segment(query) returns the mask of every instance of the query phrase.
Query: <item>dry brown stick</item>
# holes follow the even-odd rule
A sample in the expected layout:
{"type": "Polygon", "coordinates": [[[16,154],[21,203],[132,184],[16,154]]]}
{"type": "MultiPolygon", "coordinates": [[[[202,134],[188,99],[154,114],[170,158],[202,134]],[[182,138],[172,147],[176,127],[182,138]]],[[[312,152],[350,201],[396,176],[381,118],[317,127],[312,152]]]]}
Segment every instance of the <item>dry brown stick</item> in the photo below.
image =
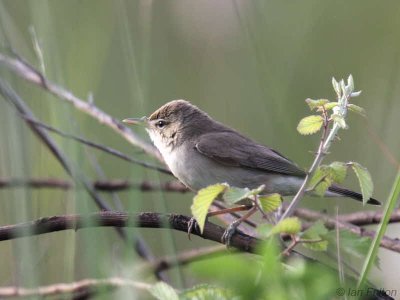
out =
{"type": "MultiPolygon", "coordinates": [[[[13,105],[30,128],[43,144],[46,146],[59,162],[70,177],[84,187],[87,192],[92,198],[98,207],[109,211],[111,208],[105,200],[101,197],[84,176],[78,173],[74,172],[70,164],[59,147],[57,145],[51,138],[44,129],[36,125],[35,123],[27,121],[27,119],[31,120],[35,120],[35,117],[30,109],[16,92],[2,80],[0,78],[0,94],[3,95],[4,99],[13,105]]],[[[122,228],[116,228],[117,233],[126,241],[128,241],[126,234],[122,228]]],[[[135,243],[135,250],[138,243],[135,243]]]]}
{"type": "MultiPolygon", "coordinates": [[[[362,226],[367,225],[378,224],[380,223],[383,216],[383,212],[371,211],[362,211],[360,212],[351,213],[347,214],[339,215],[339,220],[343,222],[351,223],[355,225],[362,226]]],[[[400,222],[400,209],[396,209],[392,214],[389,220],[389,223],[395,223],[400,222]]]]}
{"type": "MultiPolygon", "coordinates": [[[[137,189],[143,191],[159,191],[185,193],[191,191],[177,180],[169,181],[158,183],[145,180],[141,182],[134,182],[122,179],[112,179],[110,180],[97,180],[92,182],[92,185],[95,189],[107,192],[120,191],[128,189],[137,189]]],[[[9,179],[0,178],[0,188],[8,188],[26,186],[32,188],[54,188],[66,190],[71,188],[74,186],[71,181],[53,178],[35,178],[29,179],[7,178],[9,179]]],[[[353,213],[345,214],[338,216],[339,221],[359,226],[364,226],[368,225],[379,224],[382,217],[382,212],[372,211],[362,211],[353,213]]],[[[400,209],[397,209],[392,215],[389,222],[394,223],[400,223],[400,209]]],[[[304,215],[312,214],[312,210],[302,208],[298,210],[304,215]]],[[[250,224],[254,226],[255,228],[255,224],[250,224]]]]}
{"type": "MultiPolygon", "coordinates": [[[[95,189],[103,191],[119,191],[132,188],[144,191],[155,191],[160,190],[164,191],[184,193],[189,191],[185,186],[178,181],[169,181],[162,183],[155,183],[147,181],[137,182],[130,182],[126,180],[112,180],[104,181],[100,180],[92,182],[92,185],[95,189]]],[[[18,179],[0,179],[0,188],[27,186],[34,188],[49,188],[70,189],[73,185],[70,181],[51,178],[47,179],[30,179],[26,180],[18,179]]],[[[337,216],[340,222],[347,223],[359,226],[378,224],[382,217],[382,213],[374,211],[364,211],[337,216]]],[[[304,219],[315,221],[320,215],[320,213],[302,208],[296,210],[295,216],[296,215],[304,219]]],[[[400,222],[400,208],[393,213],[390,219],[391,224],[400,222]]],[[[356,233],[363,231],[363,229],[359,228],[352,231],[356,233]]],[[[241,229],[248,234],[252,236],[251,232],[244,228],[241,229]]],[[[229,221],[234,221],[236,217],[232,217],[229,221]]],[[[372,230],[370,235],[373,235],[372,230]]],[[[251,225],[255,226],[255,224],[249,224],[251,225]]]]}
{"type": "MultiPolygon", "coordinates": [[[[129,227],[156,228],[169,228],[187,233],[188,227],[188,223],[191,218],[183,215],[152,213],[154,212],[130,213],[110,211],[104,211],[83,215],[66,215],[47,217],[28,222],[11,225],[0,226],[0,241],[41,234],[71,229],[76,230],[84,228],[97,227],[114,227],[118,228],[129,227]]],[[[260,240],[237,230],[231,241],[231,246],[242,251],[255,253],[256,247],[260,240]]],[[[196,228],[193,229],[192,234],[210,240],[221,243],[221,238],[226,229],[210,222],[206,222],[203,234],[196,228]]]]}
{"type": "Polygon", "coordinates": [[[157,191],[174,192],[185,193],[191,191],[180,182],[176,180],[172,181],[168,181],[160,183],[156,183],[144,180],[144,181],[136,183],[122,180],[120,181],[116,180],[112,181],[103,181],[99,180],[93,183],[94,188],[98,190],[105,191],[117,190],[130,189],[137,189],[143,191],[157,191]]]}
{"type": "MultiPolygon", "coordinates": [[[[110,180],[98,180],[91,182],[91,186],[97,190],[101,191],[110,192],[120,191],[130,189],[137,189],[143,191],[160,191],[184,193],[189,191],[183,184],[176,180],[159,183],[144,180],[140,182],[134,182],[122,179],[112,179],[110,180]]],[[[66,190],[73,188],[75,186],[71,181],[53,178],[33,178],[29,179],[7,178],[0,178],[0,188],[28,187],[33,188],[50,188],[66,190]]]]}
{"type": "Polygon", "coordinates": [[[71,189],[74,185],[72,182],[65,180],[53,178],[42,178],[38,179],[34,178],[30,179],[10,178],[0,178],[0,188],[10,188],[25,187],[41,189],[42,188],[46,188],[66,190],[71,189]]]}
{"type": "Polygon", "coordinates": [[[114,278],[96,279],[84,279],[76,282],[66,283],[58,283],[53,285],[41,286],[34,288],[26,288],[14,286],[4,287],[0,287],[0,299],[13,298],[26,298],[39,297],[39,298],[51,296],[55,296],[65,294],[69,294],[91,293],[98,291],[107,292],[111,291],[117,288],[128,287],[137,290],[143,290],[147,291],[152,287],[149,284],[130,280],[125,278],[113,277],[114,278]]]}
{"type": "Polygon", "coordinates": [[[0,63],[2,63],[20,77],[46,90],[59,98],[72,104],[77,109],[91,116],[96,119],[101,123],[107,125],[133,145],[137,146],[151,156],[156,157],[159,161],[163,162],[161,155],[154,146],[142,139],[130,129],[122,124],[120,121],[112,117],[94,105],[77,97],[71,92],[57,85],[49,80],[38,70],[31,65],[19,58],[12,58],[1,53],[0,54],[0,63]]]}
{"type": "MultiPolygon", "coordinates": [[[[368,237],[372,238],[375,236],[376,232],[372,230],[368,230],[352,224],[345,222],[341,221],[337,221],[333,218],[328,216],[325,214],[310,210],[306,209],[299,208],[295,211],[294,215],[298,217],[306,220],[313,221],[321,220],[329,229],[333,229],[337,227],[340,229],[348,230],[362,237],[368,237]]],[[[397,238],[391,238],[384,236],[381,242],[381,247],[400,253],[400,240],[397,238]]]]}

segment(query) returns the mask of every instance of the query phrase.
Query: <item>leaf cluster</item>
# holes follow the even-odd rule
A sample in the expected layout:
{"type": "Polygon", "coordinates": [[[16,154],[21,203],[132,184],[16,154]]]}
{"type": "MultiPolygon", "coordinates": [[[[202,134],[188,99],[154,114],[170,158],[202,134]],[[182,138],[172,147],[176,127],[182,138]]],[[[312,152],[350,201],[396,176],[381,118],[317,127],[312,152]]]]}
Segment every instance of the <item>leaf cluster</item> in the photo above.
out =
{"type": "MultiPolygon", "coordinates": [[[[341,102],[337,101],[332,102],[326,99],[319,99],[315,100],[311,99],[305,99],[311,111],[315,111],[320,114],[305,117],[301,119],[297,127],[298,132],[303,135],[308,135],[316,133],[323,127],[327,128],[332,122],[338,125],[343,129],[347,129],[348,127],[345,121],[344,116],[340,111],[341,102]]],[[[356,97],[360,95],[361,91],[354,92],[354,84],[353,77],[349,75],[348,82],[347,86],[342,79],[339,83],[332,77],[332,84],[337,95],[338,99],[344,97],[348,100],[352,97],[356,97]]],[[[357,113],[365,117],[366,115],[365,110],[361,107],[351,103],[346,103],[346,107],[349,111],[357,113]]]]}
{"type": "Polygon", "coordinates": [[[193,200],[193,203],[191,207],[192,214],[196,221],[202,233],[203,231],[207,216],[208,211],[213,201],[218,198],[225,201],[229,205],[233,205],[239,202],[246,200],[253,202],[253,205],[257,205],[262,209],[263,213],[269,213],[273,212],[279,208],[282,202],[282,198],[279,194],[275,193],[267,195],[260,195],[264,189],[264,184],[255,189],[241,188],[230,186],[226,183],[217,184],[211,185],[198,191],[193,200]]]}

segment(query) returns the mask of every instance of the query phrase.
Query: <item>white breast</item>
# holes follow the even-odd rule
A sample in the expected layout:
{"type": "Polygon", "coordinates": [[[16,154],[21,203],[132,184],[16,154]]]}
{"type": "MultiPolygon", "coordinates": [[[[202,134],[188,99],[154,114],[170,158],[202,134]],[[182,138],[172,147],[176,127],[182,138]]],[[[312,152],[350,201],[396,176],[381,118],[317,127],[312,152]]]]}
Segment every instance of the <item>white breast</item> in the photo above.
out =
{"type": "Polygon", "coordinates": [[[172,151],[172,146],[166,146],[166,144],[162,139],[162,138],[159,134],[155,133],[151,130],[147,130],[152,141],[157,148],[160,152],[164,160],[174,175],[179,178],[178,174],[176,174],[176,161],[180,159],[177,156],[177,151],[172,151]]]}

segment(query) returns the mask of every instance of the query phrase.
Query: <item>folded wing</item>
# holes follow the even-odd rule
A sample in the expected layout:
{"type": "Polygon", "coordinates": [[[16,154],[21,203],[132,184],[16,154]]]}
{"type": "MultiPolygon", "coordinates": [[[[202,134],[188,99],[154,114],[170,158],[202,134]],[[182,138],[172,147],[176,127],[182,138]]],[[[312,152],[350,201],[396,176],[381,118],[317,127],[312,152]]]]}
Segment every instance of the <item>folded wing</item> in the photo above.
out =
{"type": "Polygon", "coordinates": [[[305,176],[305,172],[302,170],[294,163],[279,153],[265,146],[257,144],[245,137],[232,131],[227,131],[225,132],[211,133],[202,135],[195,147],[198,152],[222,164],[232,166],[245,167],[273,173],[301,177],[305,176]]]}

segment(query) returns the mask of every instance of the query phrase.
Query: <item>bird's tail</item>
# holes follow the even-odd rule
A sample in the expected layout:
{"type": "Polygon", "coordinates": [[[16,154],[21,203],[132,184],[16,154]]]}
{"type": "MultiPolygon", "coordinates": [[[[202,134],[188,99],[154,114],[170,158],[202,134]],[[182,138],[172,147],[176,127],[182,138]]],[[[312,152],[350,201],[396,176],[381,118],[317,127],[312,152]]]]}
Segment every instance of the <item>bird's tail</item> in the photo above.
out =
{"type": "MultiPolygon", "coordinates": [[[[340,187],[336,185],[333,185],[329,187],[327,194],[327,196],[341,196],[348,197],[354,199],[358,201],[363,201],[362,196],[361,194],[344,188],[340,187]],[[332,193],[331,195],[329,194],[332,193]]],[[[373,198],[370,198],[367,202],[368,204],[375,205],[381,205],[381,202],[373,198]]]]}

